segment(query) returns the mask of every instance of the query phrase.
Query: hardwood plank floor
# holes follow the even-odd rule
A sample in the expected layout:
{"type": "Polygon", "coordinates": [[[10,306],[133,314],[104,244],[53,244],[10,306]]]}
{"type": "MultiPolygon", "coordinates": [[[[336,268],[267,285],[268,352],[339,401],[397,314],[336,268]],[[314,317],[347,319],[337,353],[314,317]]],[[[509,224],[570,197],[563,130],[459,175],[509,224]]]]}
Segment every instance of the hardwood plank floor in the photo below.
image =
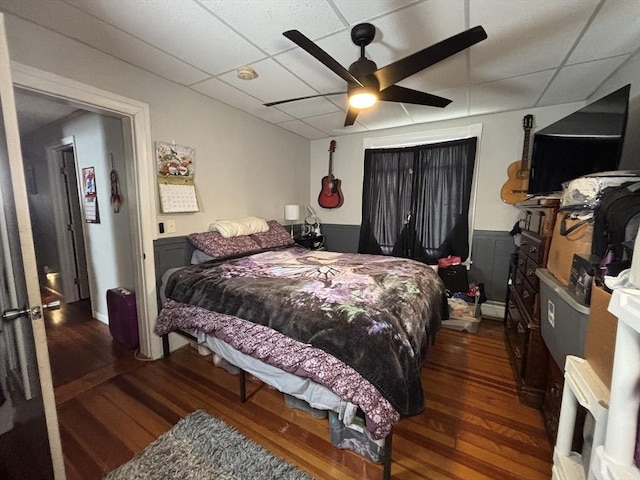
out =
{"type": "MultiPolygon", "coordinates": [[[[200,356],[194,348],[184,347],[166,359],[150,362],[136,361],[132,351],[122,349],[112,342],[106,326],[71,309],[72,316],[47,327],[56,333],[48,337],[54,378],[60,380],[55,389],[68,480],[95,480],[125,462],[190,412],[201,409],[237,428],[243,434],[319,479],[382,479],[382,468],[349,451],[337,449],[331,444],[328,421],[314,418],[306,412],[286,407],[282,394],[255,380],[248,380],[249,401],[241,405],[238,396],[238,378],[213,365],[210,356],[200,356]],[[96,354],[92,361],[85,357],[87,347],[96,354]],[[82,363],[92,371],[82,372],[76,363],[82,363]]],[[[393,479],[519,480],[550,479],[552,449],[548,443],[541,412],[519,403],[503,340],[502,323],[483,319],[477,335],[445,330],[440,332],[422,374],[426,400],[425,412],[417,416],[400,420],[394,434],[392,475],[393,479]]]]}

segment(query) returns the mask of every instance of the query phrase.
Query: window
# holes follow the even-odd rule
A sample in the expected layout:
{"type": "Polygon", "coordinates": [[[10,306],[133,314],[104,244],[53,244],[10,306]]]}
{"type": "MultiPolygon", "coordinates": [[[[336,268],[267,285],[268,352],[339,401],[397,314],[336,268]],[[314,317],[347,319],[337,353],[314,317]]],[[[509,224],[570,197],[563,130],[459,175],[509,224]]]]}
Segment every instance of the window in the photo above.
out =
{"type": "Polygon", "coordinates": [[[365,149],[362,213],[362,220],[358,252],[400,256],[414,259],[431,264],[437,263],[437,259],[455,254],[465,260],[469,254],[469,212],[477,139],[473,137],[453,141],[399,148],[365,149]]]}

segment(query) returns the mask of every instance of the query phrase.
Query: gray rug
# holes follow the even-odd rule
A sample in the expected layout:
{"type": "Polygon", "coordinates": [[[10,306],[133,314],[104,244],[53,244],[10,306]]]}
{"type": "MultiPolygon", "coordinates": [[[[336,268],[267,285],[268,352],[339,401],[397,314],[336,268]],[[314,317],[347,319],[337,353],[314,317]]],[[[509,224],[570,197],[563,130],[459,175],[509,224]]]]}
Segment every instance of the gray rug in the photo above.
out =
{"type": "Polygon", "coordinates": [[[259,445],[243,436],[227,424],[211,416],[204,411],[198,410],[178,422],[175,426],[152,443],[139,455],[106,476],[103,480],[165,480],[174,479],[197,480],[252,480],[256,479],[311,480],[310,476],[277,457],[259,445]]]}

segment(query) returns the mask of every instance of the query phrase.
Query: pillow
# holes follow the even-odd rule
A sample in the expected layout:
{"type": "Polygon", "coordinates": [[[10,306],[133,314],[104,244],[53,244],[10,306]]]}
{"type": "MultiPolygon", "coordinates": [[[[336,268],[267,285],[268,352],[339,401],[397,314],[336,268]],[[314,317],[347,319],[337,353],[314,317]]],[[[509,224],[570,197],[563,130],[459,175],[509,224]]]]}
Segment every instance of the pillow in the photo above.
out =
{"type": "Polygon", "coordinates": [[[248,217],[238,220],[217,220],[210,225],[210,231],[218,231],[222,237],[227,238],[253,234],[267,231],[269,227],[265,219],[257,217],[248,217]]]}
{"type": "Polygon", "coordinates": [[[219,232],[203,232],[201,233],[195,233],[188,235],[189,242],[197,249],[214,258],[221,258],[259,251],[262,247],[250,236],[243,236],[228,238],[223,238],[219,232]]]}
{"type": "Polygon", "coordinates": [[[205,262],[213,259],[215,258],[198,249],[194,249],[194,250],[192,254],[190,263],[193,265],[205,262]]]}
{"type": "Polygon", "coordinates": [[[289,231],[275,220],[271,220],[267,222],[269,227],[269,231],[254,234],[250,236],[262,249],[279,247],[293,244],[294,242],[289,231]]]}

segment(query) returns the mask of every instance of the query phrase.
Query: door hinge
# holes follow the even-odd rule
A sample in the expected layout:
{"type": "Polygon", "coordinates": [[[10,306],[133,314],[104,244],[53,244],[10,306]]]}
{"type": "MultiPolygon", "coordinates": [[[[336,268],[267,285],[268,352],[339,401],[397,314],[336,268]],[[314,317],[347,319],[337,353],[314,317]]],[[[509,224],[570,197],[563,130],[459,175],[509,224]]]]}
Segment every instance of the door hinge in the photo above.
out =
{"type": "Polygon", "coordinates": [[[74,225],[72,224],[68,224],[67,226],[67,230],[70,232],[74,232],[75,228],[74,230],[74,225]]]}
{"type": "Polygon", "coordinates": [[[63,166],[64,167],[60,167],[60,173],[61,175],[65,175],[66,177],[67,173],[67,168],[63,166]]]}

